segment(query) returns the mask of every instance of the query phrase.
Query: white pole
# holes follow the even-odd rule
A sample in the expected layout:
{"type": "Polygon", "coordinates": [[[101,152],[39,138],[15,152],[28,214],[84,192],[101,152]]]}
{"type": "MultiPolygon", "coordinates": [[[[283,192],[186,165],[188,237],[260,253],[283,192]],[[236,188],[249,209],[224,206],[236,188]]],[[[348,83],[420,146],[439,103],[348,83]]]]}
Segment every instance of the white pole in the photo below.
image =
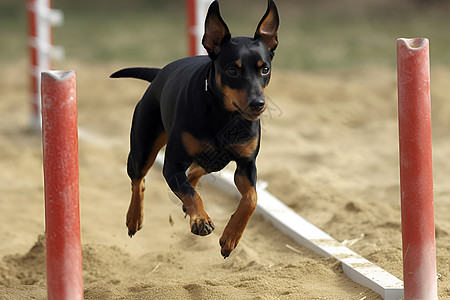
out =
{"type": "Polygon", "coordinates": [[[32,128],[36,130],[41,130],[41,72],[46,71],[51,69],[51,58],[62,59],[64,56],[64,48],[52,45],[52,26],[60,26],[63,22],[63,14],[61,10],[51,9],[52,0],[29,0],[27,6],[30,13],[28,22],[30,27],[29,39],[28,43],[32,53],[30,72],[31,74],[32,86],[31,105],[32,103],[31,124],[32,128]]]}

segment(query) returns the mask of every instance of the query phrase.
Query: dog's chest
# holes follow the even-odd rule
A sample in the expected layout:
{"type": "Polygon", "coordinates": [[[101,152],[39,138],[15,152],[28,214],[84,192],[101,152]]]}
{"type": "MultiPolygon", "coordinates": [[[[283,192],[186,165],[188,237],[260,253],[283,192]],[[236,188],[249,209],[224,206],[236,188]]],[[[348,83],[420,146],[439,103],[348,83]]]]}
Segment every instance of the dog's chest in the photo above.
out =
{"type": "Polygon", "coordinates": [[[203,168],[208,173],[220,171],[221,170],[228,165],[229,162],[233,160],[233,158],[230,152],[224,149],[217,149],[210,147],[205,147],[204,151],[201,151],[194,156],[194,162],[203,168]]]}
{"type": "Polygon", "coordinates": [[[184,132],[182,136],[183,143],[187,151],[194,161],[209,173],[218,171],[222,169],[231,161],[241,158],[247,158],[251,157],[257,148],[259,143],[259,133],[248,126],[248,124],[237,120],[233,120],[226,125],[220,132],[212,137],[205,139],[198,139],[188,132],[184,132]]]}
{"type": "Polygon", "coordinates": [[[193,155],[194,161],[209,173],[219,171],[225,167],[229,162],[235,160],[239,158],[248,158],[252,156],[258,145],[258,137],[256,136],[245,142],[222,145],[222,147],[217,146],[217,144],[212,142],[207,143],[203,142],[203,148],[197,153],[193,155]]]}

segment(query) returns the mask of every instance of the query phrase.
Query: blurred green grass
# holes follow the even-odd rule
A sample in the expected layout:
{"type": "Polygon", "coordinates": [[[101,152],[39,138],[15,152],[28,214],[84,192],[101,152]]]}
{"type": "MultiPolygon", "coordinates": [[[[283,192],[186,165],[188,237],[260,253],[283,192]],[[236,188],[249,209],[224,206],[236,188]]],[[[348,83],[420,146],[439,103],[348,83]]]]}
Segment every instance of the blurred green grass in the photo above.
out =
{"type": "MultiPolygon", "coordinates": [[[[279,35],[280,45],[276,52],[275,64],[277,68],[283,69],[313,71],[318,70],[339,70],[369,65],[382,65],[395,67],[395,40],[399,37],[428,37],[430,41],[431,61],[432,65],[450,66],[450,52],[448,48],[450,36],[447,31],[450,27],[449,6],[446,0],[439,4],[424,6],[417,5],[418,0],[401,0],[397,1],[375,0],[358,1],[354,0],[318,0],[313,2],[304,0],[278,0],[277,4],[280,12],[281,24],[279,35]]],[[[65,25],[54,30],[55,43],[65,48],[67,58],[91,63],[121,63],[128,65],[150,65],[161,66],[168,62],[187,55],[185,4],[184,0],[136,0],[120,1],[54,0],[54,7],[62,9],[65,15],[65,25]]],[[[0,0],[0,35],[2,39],[0,50],[0,62],[14,61],[27,57],[26,36],[25,1],[0,0]]],[[[222,15],[228,24],[233,35],[253,35],[256,26],[265,11],[266,0],[241,1],[235,0],[221,0],[222,15]]]]}

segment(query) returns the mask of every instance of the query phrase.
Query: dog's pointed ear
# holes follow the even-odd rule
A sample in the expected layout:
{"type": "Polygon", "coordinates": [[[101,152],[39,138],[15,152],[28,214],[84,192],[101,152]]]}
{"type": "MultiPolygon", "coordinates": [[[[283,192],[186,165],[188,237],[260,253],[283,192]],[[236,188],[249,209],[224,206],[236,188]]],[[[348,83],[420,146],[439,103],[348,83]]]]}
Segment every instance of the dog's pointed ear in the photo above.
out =
{"type": "Polygon", "coordinates": [[[268,0],[268,7],[266,12],[259,23],[256,30],[254,38],[255,40],[258,39],[262,40],[264,44],[268,47],[269,51],[274,52],[278,45],[278,38],[279,18],[278,11],[276,6],[273,0],[268,0]]]}
{"type": "Polygon", "coordinates": [[[222,18],[220,14],[218,0],[213,1],[209,7],[205,21],[205,32],[202,41],[203,46],[207,51],[210,57],[214,58],[220,51],[222,45],[232,37],[229,31],[228,27],[222,18]]]}

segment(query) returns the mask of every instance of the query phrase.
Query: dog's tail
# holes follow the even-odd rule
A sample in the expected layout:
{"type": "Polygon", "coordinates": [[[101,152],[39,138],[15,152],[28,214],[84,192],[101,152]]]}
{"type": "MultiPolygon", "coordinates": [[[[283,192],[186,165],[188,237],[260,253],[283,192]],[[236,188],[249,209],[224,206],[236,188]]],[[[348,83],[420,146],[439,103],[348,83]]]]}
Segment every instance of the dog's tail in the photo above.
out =
{"type": "Polygon", "coordinates": [[[161,69],[157,68],[126,68],[118,71],[109,76],[111,77],[109,78],[124,78],[122,77],[135,78],[145,80],[149,82],[152,82],[155,78],[161,69]]]}

